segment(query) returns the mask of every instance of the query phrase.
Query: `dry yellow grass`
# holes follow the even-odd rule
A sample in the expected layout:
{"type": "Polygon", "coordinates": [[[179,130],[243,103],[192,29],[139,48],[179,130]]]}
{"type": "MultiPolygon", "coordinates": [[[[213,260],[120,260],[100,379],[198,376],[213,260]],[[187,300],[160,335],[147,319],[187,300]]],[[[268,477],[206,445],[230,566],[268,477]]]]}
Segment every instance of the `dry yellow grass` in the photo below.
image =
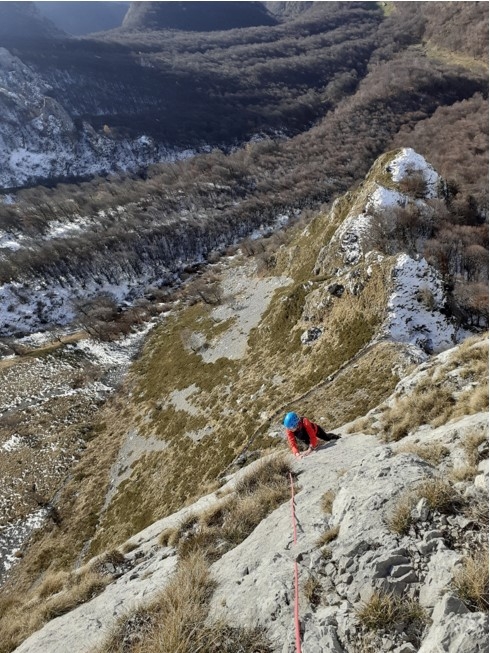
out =
{"type": "Polygon", "coordinates": [[[393,508],[391,513],[387,518],[387,524],[390,530],[400,535],[404,535],[408,533],[413,520],[412,515],[412,510],[421,498],[426,498],[429,509],[443,513],[452,513],[460,509],[463,505],[463,501],[461,496],[451,483],[446,480],[435,478],[422,482],[411,490],[404,493],[400,496],[393,508]]]}
{"type": "Polygon", "coordinates": [[[455,468],[451,470],[450,475],[451,479],[455,482],[460,482],[469,480],[473,479],[477,474],[478,470],[476,466],[467,464],[466,465],[455,468]]]}
{"type": "Polygon", "coordinates": [[[404,535],[408,534],[412,521],[411,512],[415,504],[415,499],[412,494],[408,495],[402,496],[395,506],[392,512],[387,519],[387,523],[390,530],[400,535],[404,535]]]}
{"type": "Polygon", "coordinates": [[[96,653],[119,653],[123,650],[129,653],[188,653],[192,651],[203,653],[270,653],[271,648],[262,629],[258,628],[252,629],[234,628],[222,622],[210,625],[207,621],[209,609],[209,602],[215,586],[210,574],[208,565],[202,552],[196,551],[181,561],[175,574],[163,591],[151,604],[137,609],[122,618],[104,644],[98,649],[96,653]],[[126,644],[130,637],[133,644],[126,644]]]}
{"type": "Polygon", "coordinates": [[[487,440],[487,434],[483,432],[474,432],[467,435],[463,442],[463,447],[465,451],[466,457],[469,465],[477,465],[479,461],[478,447],[487,440]]]}
{"type": "Polygon", "coordinates": [[[41,627],[46,622],[71,610],[102,592],[111,579],[111,576],[104,575],[88,565],[75,572],[71,573],[63,572],[56,572],[48,573],[28,603],[14,597],[4,599],[0,604],[0,613],[10,617],[0,622],[0,652],[5,653],[14,649],[30,634],[41,627]]]}
{"type": "Polygon", "coordinates": [[[192,515],[179,528],[176,534],[165,535],[165,539],[168,544],[177,546],[179,555],[184,558],[200,549],[209,560],[215,560],[245,539],[266,516],[279,505],[288,500],[290,493],[289,474],[291,470],[290,464],[285,456],[280,455],[260,463],[250,472],[244,475],[237,483],[233,494],[228,495],[217,504],[198,515],[192,515]]]}
{"type": "Polygon", "coordinates": [[[325,514],[330,515],[332,511],[333,504],[335,497],[335,493],[331,490],[327,490],[322,497],[321,502],[321,506],[322,510],[325,514]]]}
{"type": "Polygon", "coordinates": [[[400,628],[407,632],[414,631],[414,634],[421,631],[427,620],[427,616],[422,606],[412,599],[404,597],[400,598],[381,592],[374,592],[370,599],[364,603],[358,612],[358,615],[361,622],[368,630],[375,630],[392,631],[400,628]]]}
{"type": "Polygon", "coordinates": [[[462,500],[460,495],[451,483],[442,479],[432,479],[421,483],[416,490],[417,499],[426,498],[430,509],[445,513],[451,513],[462,505],[462,500]]]}
{"type": "Polygon", "coordinates": [[[457,417],[488,410],[488,344],[486,336],[478,336],[463,342],[450,359],[443,365],[427,370],[426,374],[418,383],[410,395],[402,397],[381,415],[382,433],[383,439],[388,442],[397,441],[423,424],[428,424],[437,427],[457,417]],[[457,369],[459,373],[458,376],[467,382],[468,388],[461,392],[456,389],[450,373],[457,369]]]}
{"type": "Polygon", "coordinates": [[[305,597],[309,604],[314,607],[318,606],[321,602],[322,586],[319,580],[316,576],[310,575],[307,580],[303,583],[302,590],[305,597]]]}
{"type": "Polygon", "coordinates": [[[331,542],[337,538],[340,528],[341,527],[337,525],[337,526],[330,528],[326,531],[318,538],[317,542],[317,546],[321,547],[331,542]]]}
{"type": "Polygon", "coordinates": [[[475,552],[471,555],[465,558],[461,567],[454,576],[453,585],[459,596],[467,605],[471,610],[488,611],[489,604],[488,600],[489,592],[489,552],[488,547],[475,552]]]}
{"type": "Polygon", "coordinates": [[[409,432],[414,430],[423,424],[429,424],[436,426],[446,422],[450,415],[455,401],[450,390],[446,389],[435,388],[428,390],[424,387],[417,387],[410,396],[401,398],[395,405],[384,413],[381,419],[384,432],[383,439],[388,442],[397,441],[406,436],[409,432]]]}
{"type": "Polygon", "coordinates": [[[445,446],[436,442],[428,444],[403,444],[397,448],[397,453],[411,453],[416,455],[433,465],[437,466],[443,459],[449,455],[449,449],[445,446]]]}

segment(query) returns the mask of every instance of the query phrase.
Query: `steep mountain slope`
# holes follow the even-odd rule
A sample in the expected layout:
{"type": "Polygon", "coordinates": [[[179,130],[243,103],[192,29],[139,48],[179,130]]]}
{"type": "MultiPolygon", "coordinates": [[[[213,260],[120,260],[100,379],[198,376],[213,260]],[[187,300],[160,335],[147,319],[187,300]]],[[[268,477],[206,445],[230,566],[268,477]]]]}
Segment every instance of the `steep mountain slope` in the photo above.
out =
{"type": "Polygon", "coordinates": [[[235,651],[276,653],[294,650],[294,560],[299,564],[299,614],[302,644],[308,650],[331,650],[341,653],[373,652],[380,650],[431,653],[436,650],[478,653],[488,647],[484,569],[471,567],[488,555],[487,511],[488,501],[488,414],[480,412],[445,423],[444,414],[437,414],[438,425],[412,425],[411,434],[399,442],[383,445],[386,411],[411,405],[415,417],[417,397],[430,378],[449,385],[458,403],[465,395],[480,404],[484,394],[468,383],[468,369],[480,379],[488,354],[487,339],[474,339],[417,367],[397,387],[393,395],[366,416],[378,438],[350,425],[337,430],[343,437],[293,465],[296,478],[295,514],[298,521],[298,542],[294,544],[286,463],[271,455],[229,478],[222,488],[143,530],[116,549],[94,559],[78,571],[78,585],[90,584],[95,598],[76,590],[68,577],[46,577],[30,602],[34,613],[42,603],[46,615],[70,612],[50,622],[15,650],[19,653],[34,653],[41,649],[56,653],[69,649],[75,653],[116,650],[164,652],[205,642],[205,652],[235,651]],[[282,483],[282,504],[268,516],[257,517],[268,480],[280,470],[276,482],[282,483]]]}
{"type": "MultiPolygon", "coordinates": [[[[380,82],[377,65],[384,62],[382,80],[399,80],[395,88],[384,89],[377,102],[388,101],[397,118],[387,120],[380,131],[393,135],[402,124],[415,124],[437,108],[487,91],[484,46],[472,48],[472,60],[454,56],[454,52],[467,52],[466,39],[451,39],[437,53],[433,3],[416,3],[410,11],[396,3],[387,17],[377,2],[321,3],[280,24],[210,32],[187,32],[179,30],[116,30],[87,39],[71,39],[56,47],[54,42],[4,42],[44,85],[48,116],[52,100],[56,130],[36,132],[24,112],[31,113],[35,123],[43,107],[25,95],[17,105],[16,129],[8,134],[1,186],[16,187],[44,180],[67,180],[118,170],[136,170],[141,166],[164,159],[168,152],[217,146],[226,149],[260,135],[295,135],[330,114],[345,97],[355,93],[360,80],[372,74],[367,86],[375,88],[380,82]],[[63,129],[55,117],[61,109],[68,114],[75,128],[63,129]],[[38,165],[43,148],[52,154],[49,165],[38,165]],[[79,156],[88,142],[92,149],[91,156],[79,156]],[[14,135],[23,126],[23,138],[15,140],[14,135]],[[399,67],[411,69],[407,77],[399,67]],[[29,156],[17,156],[25,148],[29,156]]],[[[488,27],[488,16],[474,9],[445,15],[444,33],[467,34],[467,24],[482,34],[488,27]]],[[[357,119],[377,112],[371,96],[356,104],[357,119]]],[[[371,163],[388,145],[368,144],[371,163]]],[[[349,131],[367,138],[370,130],[349,121],[349,131]]],[[[194,11],[207,3],[191,3],[194,11]]],[[[167,3],[155,3],[159,12],[167,3]]],[[[139,3],[139,12],[150,3],[139,3]]]]}
{"type": "Polygon", "coordinates": [[[35,2],[5,2],[0,5],[0,44],[3,46],[7,44],[33,42],[47,41],[51,39],[62,38],[66,36],[65,32],[57,27],[48,19],[42,16],[35,2]]]}
{"type": "MultiPolygon", "coordinates": [[[[32,544],[24,548],[22,563],[13,568],[5,591],[7,597],[52,572],[67,570],[78,560],[109,550],[160,518],[171,513],[219,484],[218,477],[266,451],[280,446],[278,418],[286,410],[297,409],[333,429],[361,416],[387,398],[410,367],[467,336],[447,312],[445,289],[438,274],[420,256],[407,254],[400,248],[408,242],[396,228],[409,212],[413,225],[411,237],[423,240],[427,223],[435,217],[433,198],[445,186],[427,162],[412,150],[397,150],[379,158],[361,188],[339,199],[328,213],[320,214],[273,255],[272,277],[258,279],[240,264],[215,264],[213,272],[188,285],[188,298],[202,297],[205,302],[177,304],[151,335],[123,387],[99,415],[79,464],[56,498],[57,523],[37,532],[32,544]]],[[[474,349],[458,363],[464,383],[456,388],[438,386],[442,404],[430,393],[426,411],[401,409],[402,416],[415,420],[410,425],[388,410],[380,417],[371,412],[363,428],[370,427],[390,438],[402,436],[426,419],[435,426],[439,422],[484,410],[487,394],[479,388],[485,373],[479,350],[474,349]]],[[[7,627],[5,641],[18,642],[20,636],[7,627]]],[[[11,598],[11,609],[23,611],[22,600],[11,598]]],[[[30,628],[38,627],[43,616],[36,612],[30,628]]]]}
{"type": "MultiPolygon", "coordinates": [[[[0,148],[7,163],[0,170],[6,184],[28,183],[33,177],[110,171],[115,163],[123,170],[164,158],[186,160],[154,166],[139,177],[122,176],[47,189],[39,187],[9,196],[0,206],[0,280],[7,313],[1,316],[0,333],[9,336],[70,321],[81,293],[93,299],[117,287],[116,302],[139,300],[149,288],[173,282],[188,267],[204,261],[258,228],[265,230],[329,201],[364,177],[378,154],[394,147],[417,145],[417,150],[435,163],[448,182],[444,208],[434,223],[426,251],[414,248],[459,286],[453,294],[457,312],[476,324],[482,319],[487,238],[485,223],[488,212],[488,121],[487,78],[483,45],[476,60],[459,62],[456,51],[434,53],[431,8],[396,6],[384,20],[373,3],[317,3],[322,6],[275,27],[196,35],[156,32],[115,33],[93,42],[70,40],[59,51],[21,48],[22,61],[6,51],[2,52],[0,77],[6,90],[0,97],[4,119],[0,127],[0,148]],[[168,135],[184,148],[195,126],[209,135],[216,127],[226,140],[237,127],[246,130],[284,125],[294,133],[322,114],[316,125],[292,138],[261,138],[227,154],[215,150],[195,157],[196,151],[163,148],[168,135]],[[46,292],[32,312],[29,288],[46,286],[46,292]],[[118,109],[122,92],[124,96],[124,118],[118,109]],[[147,109],[144,130],[140,118],[143,106],[147,109]],[[148,125],[153,136],[141,136],[148,125]],[[165,114],[179,119],[159,120],[165,114]],[[185,111],[197,112],[187,120],[185,111]]],[[[485,28],[485,16],[475,11],[460,16],[485,28]]],[[[444,23],[453,35],[457,30],[457,15],[444,23]]]]}
{"type": "MultiPolygon", "coordinates": [[[[70,135],[60,130],[52,146],[72,154],[73,169],[62,160],[57,169],[48,171],[49,178],[71,178],[83,174],[72,149],[86,139],[84,123],[94,129],[100,142],[110,151],[112,146],[124,146],[130,155],[133,147],[126,140],[145,136],[149,141],[146,163],[162,160],[157,148],[183,149],[217,145],[228,147],[264,131],[296,133],[325,111],[321,104],[322,90],[336,74],[358,69],[363,76],[367,60],[375,46],[375,31],[383,15],[373,6],[369,9],[348,4],[332,6],[309,20],[275,26],[257,27],[198,34],[176,31],[116,31],[96,38],[66,40],[58,49],[51,43],[24,42],[15,44],[15,55],[50,87],[49,96],[57,102],[76,124],[76,132],[70,135]]],[[[4,169],[2,186],[12,187],[47,178],[44,170],[33,170],[26,163],[22,168],[4,169]]],[[[87,168],[86,175],[125,168],[114,155],[111,166],[96,153],[94,157],[95,170],[87,168]]],[[[134,171],[141,163],[137,156],[130,166],[134,171]]],[[[28,150],[38,153],[39,149],[35,140],[28,150]]],[[[35,103],[29,108],[36,116],[40,109],[35,103]]],[[[7,162],[12,148],[11,143],[5,152],[7,162]]],[[[140,2],[141,11],[148,4],[140,2]]]]}

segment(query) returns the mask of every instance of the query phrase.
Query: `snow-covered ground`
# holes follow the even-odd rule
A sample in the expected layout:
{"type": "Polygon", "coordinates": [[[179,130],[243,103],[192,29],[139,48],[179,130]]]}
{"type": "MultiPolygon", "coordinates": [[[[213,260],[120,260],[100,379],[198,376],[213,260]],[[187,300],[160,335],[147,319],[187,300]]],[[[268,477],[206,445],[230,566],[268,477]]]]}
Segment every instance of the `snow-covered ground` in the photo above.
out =
{"type": "Polygon", "coordinates": [[[388,301],[388,317],[382,328],[382,333],[397,342],[415,344],[427,353],[438,353],[453,346],[468,337],[470,333],[458,327],[441,312],[444,307],[445,297],[441,276],[422,258],[414,259],[405,254],[399,254],[393,272],[394,289],[388,301]]]}
{"type": "Polygon", "coordinates": [[[431,198],[437,197],[438,185],[440,181],[439,175],[423,156],[414,151],[412,148],[402,148],[401,152],[393,159],[388,168],[394,182],[399,182],[415,172],[421,174],[426,184],[427,188],[426,197],[431,198]]]}
{"type": "Polygon", "coordinates": [[[0,285],[0,333],[4,336],[27,334],[39,331],[44,324],[47,330],[53,326],[68,325],[76,319],[76,303],[80,300],[87,300],[103,293],[110,294],[119,305],[125,301],[130,301],[139,295],[148,287],[166,282],[175,277],[167,268],[162,267],[158,269],[149,266],[144,274],[130,277],[127,273],[122,274],[118,282],[113,283],[105,279],[87,279],[83,288],[79,279],[59,278],[49,283],[42,281],[17,281],[0,285]]]}
{"type": "Polygon", "coordinates": [[[11,569],[11,568],[19,559],[16,554],[19,552],[21,544],[29,538],[34,530],[38,529],[44,524],[48,511],[44,507],[30,514],[27,518],[17,520],[10,524],[0,530],[0,578],[11,569]]]}

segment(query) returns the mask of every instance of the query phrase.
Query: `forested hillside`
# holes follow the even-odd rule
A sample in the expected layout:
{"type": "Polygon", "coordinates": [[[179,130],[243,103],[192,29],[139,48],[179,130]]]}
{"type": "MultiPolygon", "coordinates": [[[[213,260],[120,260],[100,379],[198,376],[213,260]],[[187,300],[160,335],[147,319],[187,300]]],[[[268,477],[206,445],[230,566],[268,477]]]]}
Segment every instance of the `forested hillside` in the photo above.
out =
{"type": "Polygon", "coordinates": [[[375,3],[317,3],[310,9],[276,26],[202,33],[115,30],[95,40],[66,40],[62,57],[54,48],[41,55],[24,45],[22,57],[44,73],[59,101],[100,127],[116,142],[121,129],[144,130],[148,122],[161,138],[195,135],[201,143],[243,138],[259,129],[264,136],[232,151],[216,149],[176,163],[155,164],[135,175],[120,175],[79,183],[34,188],[17,192],[14,203],[1,205],[0,222],[8,242],[18,243],[4,248],[0,268],[4,300],[10,308],[0,327],[5,336],[74,317],[73,302],[82,294],[94,297],[125,281],[128,299],[143,295],[146,287],[171,282],[184,266],[205,260],[260,227],[272,227],[278,218],[292,220],[299,214],[331,201],[362,178],[377,155],[394,146],[411,145],[433,162],[447,180],[446,197],[428,242],[414,246],[444,273],[474,285],[470,291],[457,289],[454,310],[471,323],[484,308],[486,270],[479,265],[486,255],[488,198],[487,171],[488,152],[487,41],[472,39],[469,23],[481,34],[488,27],[485,3],[440,3],[393,3],[386,17],[375,3]],[[41,279],[47,290],[26,323],[23,295],[34,279],[41,279]],[[100,57],[96,75],[73,77],[62,72],[64,66],[76,71],[85,57],[100,57]],[[127,62],[134,72],[118,67],[132,91],[129,96],[116,80],[107,86],[106,75],[112,75],[114,59],[127,62]],[[153,75],[171,76],[171,95],[167,81],[162,87],[162,106],[153,75]],[[140,69],[149,75],[142,94],[140,69]],[[123,96],[125,107],[123,115],[117,108],[123,96]],[[142,101],[146,114],[137,107],[142,101]]]}

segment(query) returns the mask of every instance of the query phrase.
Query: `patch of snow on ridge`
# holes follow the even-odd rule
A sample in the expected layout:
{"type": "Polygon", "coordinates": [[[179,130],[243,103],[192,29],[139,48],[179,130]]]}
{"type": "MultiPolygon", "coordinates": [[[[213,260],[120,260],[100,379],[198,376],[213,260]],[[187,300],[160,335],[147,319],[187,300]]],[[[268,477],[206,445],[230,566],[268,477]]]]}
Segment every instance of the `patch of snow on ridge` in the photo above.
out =
{"type": "Polygon", "coordinates": [[[438,272],[423,259],[416,260],[405,254],[400,254],[397,258],[393,273],[394,290],[388,301],[388,317],[383,327],[383,332],[395,341],[413,344],[418,346],[428,353],[436,353],[452,347],[470,334],[463,329],[459,329],[453,324],[440,312],[444,305],[445,299],[442,280],[438,272]]]}
{"type": "Polygon", "coordinates": [[[382,210],[393,207],[403,207],[407,204],[408,198],[407,196],[397,191],[386,188],[377,184],[376,187],[369,197],[366,206],[368,210],[382,210]]]}
{"type": "Polygon", "coordinates": [[[372,222],[373,213],[377,213],[392,207],[402,207],[406,205],[408,197],[397,191],[375,184],[375,188],[373,192],[369,194],[365,206],[365,212],[360,214],[348,216],[339,228],[335,237],[340,241],[340,248],[344,262],[348,265],[354,265],[359,262],[363,253],[363,240],[366,235],[369,235],[372,222]]]}
{"type": "Polygon", "coordinates": [[[401,152],[394,158],[388,167],[392,177],[393,181],[398,182],[402,180],[406,177],[415,172],[421,173],[427,185],[427,198],[435,198],[437,195],[437,185],[440,178],[438,174],[430,164],[426,161],[424,157],[416,152],[411,148],[403,148],[401,152]]]}
{"type": "Polygon", "coordinates": [[[11,568],[20,559],[15,555],[22,545],[29,537],[33,530],[39,529],[43,524],[48,513],[47,508],[41,508],[24,519],[20,519],[0,529],[0,576],[11,568]]]}

